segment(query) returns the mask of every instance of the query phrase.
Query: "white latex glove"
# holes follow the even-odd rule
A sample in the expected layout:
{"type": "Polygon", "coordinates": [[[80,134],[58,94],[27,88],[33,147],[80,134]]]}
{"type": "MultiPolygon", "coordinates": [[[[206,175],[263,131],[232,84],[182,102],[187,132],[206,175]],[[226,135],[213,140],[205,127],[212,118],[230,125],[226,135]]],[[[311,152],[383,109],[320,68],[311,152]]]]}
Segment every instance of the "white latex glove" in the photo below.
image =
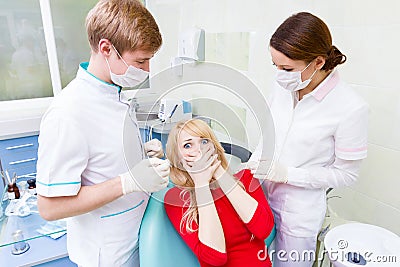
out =
{"type": "Polygon", "coordinates": [[[146,154],[150,157],[154,157],[161,158],[164,156],[164,152],[162,147],[162,143],[157,139],[156,138],[144,143],[144,147],[146,154]]]}
{"type": "Polygon", "coordinates": [[[276,162],[272,164],[270,171],[267,176],[266,179],[272,182],[281,183],[287,183],[288,181],[288,168],[282,164],[278,162],[276,162]]]}
{"type": "Polygon", "coordinates": [[[133,192],[153,192],[158,191],[166,187],[168,184],[169,179],[168,178],[170,170],[170,163],[168,160],[164,160],[157,158],[149,158],[141,161],[137,164],[129,171],[123,174],[119,175],[121,179],[122,189],[124,195],[133,192]]]}
{"type": "Polygon", "coordinates": [[[248,163],[243,164],[243,167],[249,169],[255,178],[262,180],[267,180],[272,182],[281,183],[287,183],[288,179],[288,171],[286,166],[277,162],[272,163],[271,160],[262,159],[258,162],[252,161],[246,162],[248,163]]]}
{"type": "Polygon", "coordinates": [[[260,177],[265,177],[268,173],[271,163],[271,161],[265,160],[261,160],[259,161],[247,161],[249,162],[240,163],[240,165],[238,169],[238,171],[246,169],[249,169],[255,178],[257,175],[258,179],[266,179],[260,177]]]}

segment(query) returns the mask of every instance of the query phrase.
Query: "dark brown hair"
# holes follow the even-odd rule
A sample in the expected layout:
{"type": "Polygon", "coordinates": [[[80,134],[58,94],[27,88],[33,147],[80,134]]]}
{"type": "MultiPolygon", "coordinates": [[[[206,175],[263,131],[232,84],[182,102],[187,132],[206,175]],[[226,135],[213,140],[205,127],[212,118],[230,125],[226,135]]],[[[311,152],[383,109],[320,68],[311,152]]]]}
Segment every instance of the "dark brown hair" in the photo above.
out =
{"type": "Polygon", "coordinates": [[[320,56],[324,57],[326,61],[324,67],[323,65],[322,70],[329,71],[333,69],[338,65],[344,63],[346,60],[346,56],[340,52],[338,48],[332,45],[332,38],[329,30],[326,24],[319,18],[307,12],[301,12],[291,16],[280,25],[270,39],[270,46],[283,54],[293,60],[301,60],[309,63],[317,57],[320,56]]]}

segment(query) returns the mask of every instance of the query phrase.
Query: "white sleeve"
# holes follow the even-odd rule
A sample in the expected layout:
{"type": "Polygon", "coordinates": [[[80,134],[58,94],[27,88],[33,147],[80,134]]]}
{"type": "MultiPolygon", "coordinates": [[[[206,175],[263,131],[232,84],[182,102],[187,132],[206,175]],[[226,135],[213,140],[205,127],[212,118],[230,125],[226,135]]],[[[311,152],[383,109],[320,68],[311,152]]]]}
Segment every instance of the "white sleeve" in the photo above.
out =
{"type": "Polygon", "coordinates": [[[355,160],[362,159],[367,157],[367,147],[368,113],[368,107],[366,104],[361,106],[352,112],[351,112],[342,120],[337,129],[334,136],[335,140],[335,155],[339,158],[346,160],[355,160]]]}
{"type": "Polygon", "coordinates": [[[320,167],[300,168],[288,167],[288,184],[300,187],[307,188],[336,188],[342,186],[348,186],[356,182],[362,160],[345,160],[338,158],[336,158],[334,163],[328,167],[320,167]]]}
{"type": "Polygon", "coordinates": [[[75,195],[79,192],[81,185],[81,174],[86,168],[89,157],[88,143],[80,131],[79,127],[70,119],[66,118],[60,111],[53,111],[46,114],[42,121],[40,129],[37,169],[37,190],[38,194],[49,197],[60,196],[70,196],[75,195]]]}

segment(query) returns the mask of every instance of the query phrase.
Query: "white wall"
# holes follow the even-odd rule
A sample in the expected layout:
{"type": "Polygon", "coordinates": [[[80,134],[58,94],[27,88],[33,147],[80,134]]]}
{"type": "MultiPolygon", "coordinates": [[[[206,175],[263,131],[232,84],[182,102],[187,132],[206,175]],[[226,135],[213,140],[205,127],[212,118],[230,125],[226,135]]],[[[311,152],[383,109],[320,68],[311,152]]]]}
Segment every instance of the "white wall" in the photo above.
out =
{"type": "Polygon", "coordinates": [[[353,220],[380,225],[400,235],[400,197],[397,191],[400,187],[400,138],[400,98],[399,67],[400,57],[398,51],[400,39],[400,1],[396,0],[377,1],[367,0],[342,0],[328,1],[306,0],[217,0],[148,0],[148,6],[158,21],[164,40],[163,46],[152,62],[152,73],[168,68],[170,59],[177,54],[177,40],[179,32],[191,26],[203,27],[207,33],[249,32],[248,51],[243,51],[243,47],[235,49],[234,44],[228,49],[231,57],[242,56],[244,52],[248,54],[248,67],[245,73],[254,81],[261,91],[267,95],[274,71],[268,51],[268,40],[278,25],[291,14],[300,11],[308,11],[322,18],[330,27],[335,45],[348,56],[348,61],[339,68],[342,78],[352,85],[366,100],[370,106],[369,147],[369,154],[363,165],[358,183],[350,188],[334,190],[331,195],[337,195],[342,197],[332,199],[331,204],[335,212],[347,220],[353,220]]]}

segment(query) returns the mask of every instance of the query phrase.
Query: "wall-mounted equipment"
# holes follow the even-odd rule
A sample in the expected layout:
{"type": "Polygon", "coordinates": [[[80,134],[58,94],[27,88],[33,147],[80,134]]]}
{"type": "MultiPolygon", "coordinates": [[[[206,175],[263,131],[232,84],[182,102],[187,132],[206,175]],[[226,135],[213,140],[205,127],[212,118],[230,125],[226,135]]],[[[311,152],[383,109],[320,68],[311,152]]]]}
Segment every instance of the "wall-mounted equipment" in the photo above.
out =
{"type": "Polygon", "coordinates": [[[189,102],[181,100],[164,98],[160,100],[160,104],[158,116],[161,121],[166,123],[170,123],[177,122],[184,119],[190,119],[192,116],[192,112],[191,105],[189,102]]]}
{"type": "Polygon", "coordinates": [[[178,44],[178,57],[184,60],[205,61],[205,30],[195,27],[182,32],[179,37],[178,44]]]}
{"type": "Polygon", "coordinates": [[[192,63],[198,61],[205,61],[205,30],[197,27],[192,27],[180,33],[178,40],[178,53],[177,57],[172,58],[171,63],[171,67],[176,67],[176,74],[180,76],[182,75],[182,69],[175,66],[177,66],[186,63],[192,63]]]}

